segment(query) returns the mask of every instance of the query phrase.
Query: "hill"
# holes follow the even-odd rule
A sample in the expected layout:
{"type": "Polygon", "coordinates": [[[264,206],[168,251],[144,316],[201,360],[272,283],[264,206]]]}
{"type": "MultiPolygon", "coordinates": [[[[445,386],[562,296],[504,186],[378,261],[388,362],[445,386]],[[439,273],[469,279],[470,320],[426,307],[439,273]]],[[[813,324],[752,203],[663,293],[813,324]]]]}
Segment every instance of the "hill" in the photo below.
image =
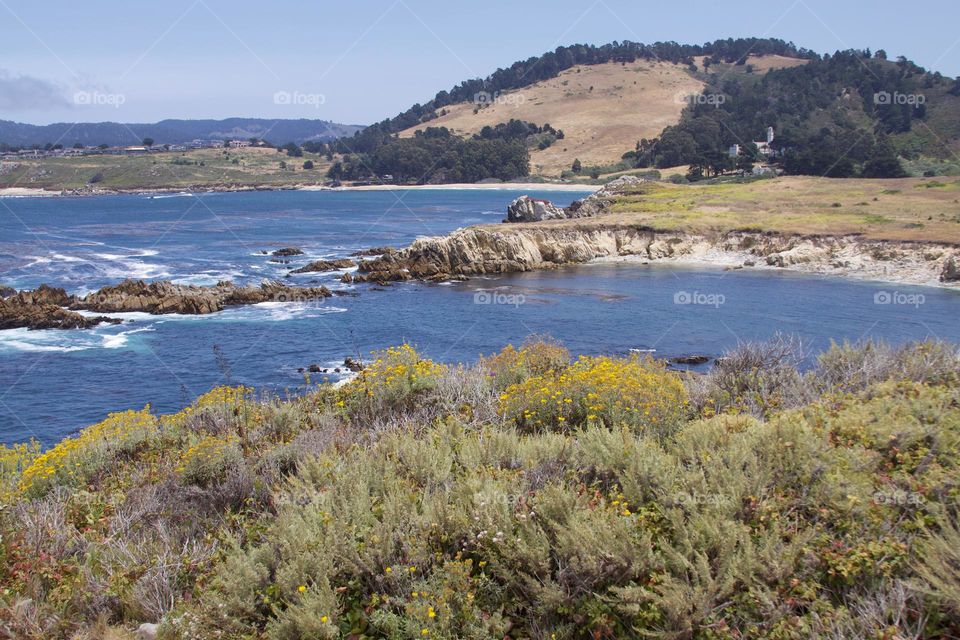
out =
{"type": "MultiPolygon", "coordinates": [[[[592,66],[580,65],[562,72],[555,78],[538,82],[526,88],[503,92],[486,104],[480,105],[471,101],[445,107],[437,118],[430,120],[429,126],[449,128],[458,135],[478,135],[484,126],[493,126],[514,119],[551,126],[564,132],[564,139],[544,149],[531,149],[531,172],[538,175],[557,176],[579,158],[584,165],[603,165],[617,162],[624,151],[625,141],[657,137],[665,127],[678,123],[685,103],[678,96],[700,93],[703,83],[690,75],[682,65],[641,60],[630,63],[610,62],[592,66]]],[[[423,127],[419,125],[400,132],[400,137],[408,137],[423,127]]]]}
{"type": "Polygon", "coordinates": [[[280,143],[292,142],[322,141],[350,135],[364,128],[359,125],[345,125],[322,120],[298,119],[229,118],[220,120],[165,120],[155,123],[58,123],[47,125],[33,125],[0,120],[0,143],[15,147],[30,147],[34,145],[59,144],[69,147],[78,144],[93,146],[104,144],[111,146],[138,145],[146,137],[152,138],[159,144],[184,144],[196,139],[215,140],[261,138],[280,143]]]}
{"type": "Polygon", "coordinates": [[[582,176],[608,175],[631,169],[689,167],[689,180],[735,171],[748,172],[757,164],[773,164],[778,172],[835,177],[892,177],[960,173],[960,81],[924,69],[903,57],[888,61],[885,51],[851,50],[822,55],[779,40],[751,38],[720,40],[702,45],[613,43],[599,47],[580,45],[561,48],[500,69],[486,78],[468,80],[426,102],[329,145],[341,157],[344,179],[368,179],[378,172],[394,175],[410,156],[440,152],[446,166],[417,163],[426,172],[406,171],[422,182],[443,181],[448,173],[462,174],[452,155],[434,141],[439,138],[489,138],[485,131],[515,121],[513,141],[527,144],[531,174],[557,178],[577,163],[582,176]],[[376,153],[403,140],[416,140],[416,131],[433,140],[428,151],[417,141],[391,151],[388,162],[373,162],[376,153]],[[769,146],[765,140],[770,127],[775,133],[769,146]]]}

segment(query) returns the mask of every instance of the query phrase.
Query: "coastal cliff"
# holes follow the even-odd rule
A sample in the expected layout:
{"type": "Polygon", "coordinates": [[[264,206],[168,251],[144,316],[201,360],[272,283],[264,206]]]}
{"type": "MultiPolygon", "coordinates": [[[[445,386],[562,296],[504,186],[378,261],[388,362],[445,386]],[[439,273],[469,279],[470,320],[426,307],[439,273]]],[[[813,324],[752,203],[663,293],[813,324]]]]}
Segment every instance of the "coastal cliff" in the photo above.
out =
{"type": "MultiPolygon", "coordinates": [[[[921,285],[960,286],[960,244],[953,242],[952,226],[945,235],[930,226],[931,214],[925,224],[906,219],[899,231],[883,216],[846,213],[837,203],[826,205],[813,201],[814,193],[802,201],[788,201],[791,207],[820,207],[819,218],[809,217],[805,227],[789,227],[804,219],[793,213],[779,217],[777,212],[751,210],[732,198],[723,215],[738,217],[726,222],[718,215],[714,224],[692,224],[681,222],[705,215],[695,210],[698,206],[710,213],[717,209],[716,199],[736,188],[749,188],[753,194],[781,185],[727,185],[682,191],[626,176],[564,209],[523,197],[511,203],[505,223],[464,228],[445,236],[420,238],[404,249],[360,262],[356,274],[343,277],[348,281],[384,282],[413,279],[440,281],[477,275],[528,271],[605,260],[705,264],[734,268],[778,268],[806,272],[921,285]],[[701,200],[680,201],[690,193],[701,200]],[[861,219],[881,222],[858,224],[861,219]],[[909,235],[920,228],[924,235],[909,235]]],[[[909,201],[901,197],[903,206],[916,208],[916,216],[926,213],[933,202],[918,202],[912,193],[909,201]]],[[[870,183],[879,196],[889,200],[891,191],[870,183]]],[[[785,179],[780,188],[790,188],[794,183],[785,179]]]]}
{"type": "Polygon", "coordinates": [[[660,232],[640,227],[596,224],[571,226],[541,223],[534,225],[518,226],[512,225],[471,227],[457,231],[447,236],[422,238],[399,252],[361,263],[354,280],[380,282],[413,279],[439,281],[476,275],[519,272],[585,263],[597,260],[624,260],[647,262],[690,262],[737,268],[783,268],[809,273],[836,275],[923,285],[960,285],[956,264],[960,264],[960,250],[945,244],[892,241],[870,241],[854,236],[827,237],[782,235],[757,232],[734,232],[713,235],[660,232]]]}

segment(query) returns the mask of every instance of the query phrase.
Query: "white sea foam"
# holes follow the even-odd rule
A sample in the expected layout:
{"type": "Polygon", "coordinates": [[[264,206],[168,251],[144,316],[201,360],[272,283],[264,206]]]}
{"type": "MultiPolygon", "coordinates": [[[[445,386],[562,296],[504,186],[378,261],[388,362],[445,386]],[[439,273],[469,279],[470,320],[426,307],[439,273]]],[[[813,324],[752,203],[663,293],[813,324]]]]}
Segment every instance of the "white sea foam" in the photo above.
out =
{"type": "Polygon", "coordinates": [[[130,336],[134,334],[155,331],[155,328],[151,327],[143,327],[140,328],[124,331],[117,334],[103,335],[102,337],[102,345],[104,348],[113,349],[125,347],[127,344],[130,336]]]}

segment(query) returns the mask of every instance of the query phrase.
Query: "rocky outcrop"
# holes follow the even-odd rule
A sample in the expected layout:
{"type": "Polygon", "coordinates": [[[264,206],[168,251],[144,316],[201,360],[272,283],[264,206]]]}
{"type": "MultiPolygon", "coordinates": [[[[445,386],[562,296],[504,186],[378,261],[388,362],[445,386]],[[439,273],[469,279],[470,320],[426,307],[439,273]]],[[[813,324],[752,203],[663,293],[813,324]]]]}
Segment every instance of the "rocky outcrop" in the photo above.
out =
{"type": "Polygon", "coordinates": [[[87,329],[104,322],[117,324],[121,321],[101,316],[89,317],[63,307],[72,302],[73,298],[62,289],[42,285],[35,290],[15,292],[0,299],[0,330],[20,328],[35,329],[87,329]]]}
{"type": "Polygon", "coordinates": [[[598,216],[604,214],[614,195],[621,193],[632,185],[637,185],[648,181],[635,176],[622,176],[606,184],[603,188],[582,199],[574,201],[565,211],[567,218],[581,218],[598,216]]]}
{"type": "Polygon", "coordinates": [[[388,246],[384,246],[380,247],[376,247],[364,249],[349,254],[354,257],[369,257],[395,253],[398,249],[388,246]]]}
{"type": "Polygon", "coordinates": [[[52,304],[21,305],[12,303],[7,300],[0,300],[0,330],[21,328],[34,329],[88,329],[103,323],[119,324],[121,320],[100,316],[88,317],[52,304]]]}
{"type": "Polygon", "coordinates": [[[7,298],[16,294],[17,290],[11,287],[0,285],[0,299],[7,298]]]}
{"type": "Polygon", "coordinates": [[[960,267],[958,267],[958,259],[956,256],[952,256],[945,261],[943,269],[941,272],[940,278],[941,282],[951,283],[954,282],[960,282],[960,267]]]}
{"type": "Polygon", "coordinates": [[[946,245],[903,242],[868,241],[856,236],[831,237],[799,236],[746,232],[707,235],[660,232],[631,225],[605,225],[594,223],[580,225],[550,224],[523,227],[510,225],[469,227],[442,237],[421,238],[397,253],[360,263],[352,281],[379,283],[415,279],[437,281],[476,275],[527,271],[581,263],[599,259],[634,259],[646,261],[687,261],[729,266],[761,265],[754,268],[784,268],[811,273],[848,276],[913,284],[947,283],[957,267],[956,249],[946,245]]]}
{"type": "Polygon", "coordinates": [[[196,315],[218,312],[229,306],[252,304],[272,301],[289,302],[313,300],[331,297],[331,292],[325,287],[306,288],[290,287],[281,283],[266,281],[259,286],[240,287],[230,282],[221,282],[213,286],[181,285],[165,281],[149,283],[139,280],[128,280],[114,286],[108,286],[73,302],[71,307],[104,313],[109,312],[144,312],[154,314],[165,314],[174,313],[196,315]]]}
{"type": "Polygon", "coordinates": [[[286,257],[303,255],[304,252],[300,249],[295,247],[287,247],[272,251],[272,256],[282,257],[286,257]]]}
{"type": "Polygon", "coordinates": [[[335,259],[333,260],[321,260],[315,261],[297,269],[292,270],[291,273],[296,274],[332,271],[355,267],[357,263],[349,259],[335,259]]]}
{"type": "Polygon", "coordinates": [[[532,198],[523,194],[508,205],[506,222],[534,222],[546,220],[565,219],[567,215],[565,210],[546,200],[532,198]]]}

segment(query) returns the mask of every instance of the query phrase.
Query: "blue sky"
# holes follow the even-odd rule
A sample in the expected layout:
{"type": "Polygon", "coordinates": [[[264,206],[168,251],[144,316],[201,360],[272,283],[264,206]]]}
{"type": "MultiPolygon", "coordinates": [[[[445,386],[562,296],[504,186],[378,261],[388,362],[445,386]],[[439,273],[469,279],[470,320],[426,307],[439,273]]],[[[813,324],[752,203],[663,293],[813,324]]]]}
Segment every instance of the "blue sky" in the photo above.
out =
{"type": "Polygon", "coordinates": [[[390,116],[468,77],[484,76],[497,68],[565,44],[671,40],[690,44],[740,35],[778,37],[821,52],[847,48],[884,48],[890,56],[905,55],[923,66],[950,76],[960,75],[960,3],[955,0],[917,0],[907,3],[889,0],[804,0],[651,2],[647,0],[486,0],[479,2],[424,0],[259,1],[235,0],[94,1],[60,0],[0,0],[0,118],[35,123],[112,120],[142,122],[170,118],[218,118],[232,116],[323,119],[363,124],[390,116]]]}

